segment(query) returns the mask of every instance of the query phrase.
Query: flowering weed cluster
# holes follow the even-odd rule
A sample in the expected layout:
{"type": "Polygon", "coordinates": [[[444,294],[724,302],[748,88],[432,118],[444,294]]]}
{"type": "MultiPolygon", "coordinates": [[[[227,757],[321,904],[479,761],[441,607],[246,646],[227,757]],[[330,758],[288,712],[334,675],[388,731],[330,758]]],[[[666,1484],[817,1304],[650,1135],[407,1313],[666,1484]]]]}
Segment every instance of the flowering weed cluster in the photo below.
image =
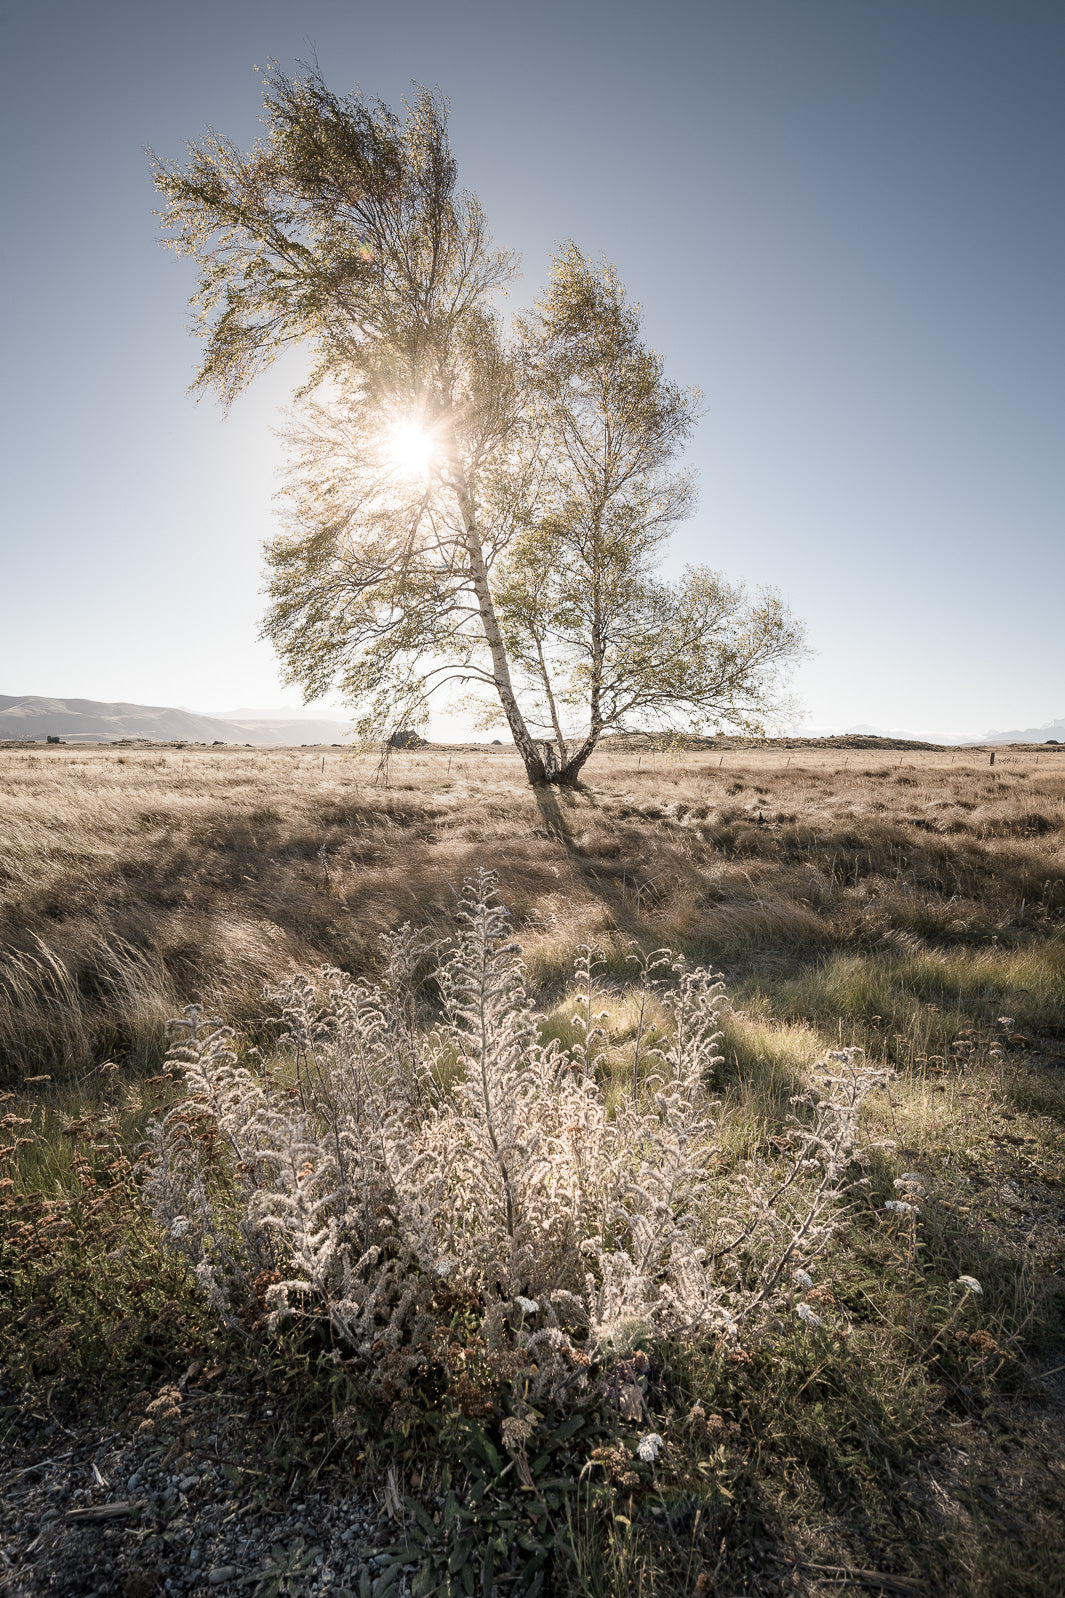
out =
{"type": "MultiPolygon", "coordinates": [[[[823,1060],[815,1089],[794,1103],[782,1161],[731,1163],[716,1141],[722,1109],[707,1089],[716,1064],[723,985],[710,972],[677,958],[653,967],[672,1029],[661,1048],[646,1051],[639,1090],[608,1110],[587,1035],[568,1048],[543,1040],[493,877],[483,872],[461,895],[456,936],[442,944],[407,926],[386,938],[386,969],[380,983],[355,982],[337,970],[292,979],[275,993],[284,1026],[276,1059],[257,1071],[237,1063],[230,1030],[191,1009],[177,1026],[172,1059],[182,1067],[188,1094],[153,1126],[144,1195],[174,1247],[191,1259],[202,1287],[231,1322],[254,1310],[272,1324],[299,1317],[323,1320],[373,1381],[401,1391],[427,1362],[440,1326],[462,1305],[467,1335],[511,1377],[520,1372],[526,1399],[575,1400],[589,1389],[598,1364],[624,1356],[645,1337],[675,1332],[731,1337],[785,1303],[838,1222],[862,1100],[886,1076],[849,1049],[823,1060]],[[422,1015],[421,977],[434,961],[437,1004],[431,1017],[422,1015]]],[[[578,976],[591,988],[592,964],[587,956],[578,976]]]]}

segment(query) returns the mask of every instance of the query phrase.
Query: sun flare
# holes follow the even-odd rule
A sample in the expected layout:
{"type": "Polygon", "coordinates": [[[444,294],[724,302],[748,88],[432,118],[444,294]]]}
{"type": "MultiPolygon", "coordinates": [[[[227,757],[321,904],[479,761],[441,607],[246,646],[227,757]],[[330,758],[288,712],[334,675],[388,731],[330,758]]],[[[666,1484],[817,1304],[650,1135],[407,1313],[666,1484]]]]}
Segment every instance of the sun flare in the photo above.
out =
{"type": "Polygon", "coordinates": [[[388,430],[386,444],[386,453],[389,464],[398,474],[408,478],[422,478],[427,475],[436,451],[436,440],[416,421],[403,419],[395,421],[388,430]]]}

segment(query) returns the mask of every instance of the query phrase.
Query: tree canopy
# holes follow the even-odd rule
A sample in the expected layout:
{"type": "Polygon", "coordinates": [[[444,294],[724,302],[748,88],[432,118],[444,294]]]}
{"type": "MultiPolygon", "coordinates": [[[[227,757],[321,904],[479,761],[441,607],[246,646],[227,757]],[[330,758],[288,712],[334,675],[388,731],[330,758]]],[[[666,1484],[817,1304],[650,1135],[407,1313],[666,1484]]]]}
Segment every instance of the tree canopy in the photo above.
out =
{"type": "Polygon", "coordinates": [[[273,67],[265,78],[266,140],[247,155],[214,133],[189,147],[184,162],[152,161],[170,245],[198,260],[199,282],[192,301],[205,352],[193,388],[215,391],[226,404],[289,345],[308,347],[312,371],[297,396],[283,524],[267,548],[270,602],[264,630],[307,699],[338,689],[355,709],[364,737],[423,723],[432,695],[456,682],[490,696],[486,707],[509,728],[532,781],[574,782],[600,737],[610,729],[759,729],[801,644],[801,628],[773,592],[748,600],[742,587],[701,566],[670,583],[659,572],[663,542],[694,505],[693,482],[675,466],[697,418],[699,395],[669,382],[611,265],[596,265],[570,242],[556,254],[544,296],[505,332],[496,299],[516,272],[514,256],[493,248],[480,205],[458,187],[443,100],[419,89],[402,120],[380,101],[332,94],[315,68],[293,78],[273,67]]]}

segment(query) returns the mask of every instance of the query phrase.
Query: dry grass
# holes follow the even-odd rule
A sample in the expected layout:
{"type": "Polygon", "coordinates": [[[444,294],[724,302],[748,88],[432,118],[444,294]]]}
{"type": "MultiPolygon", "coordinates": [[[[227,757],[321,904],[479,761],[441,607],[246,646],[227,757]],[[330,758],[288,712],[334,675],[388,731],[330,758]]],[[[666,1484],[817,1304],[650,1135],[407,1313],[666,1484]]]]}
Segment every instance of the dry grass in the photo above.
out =
{"type": "MultiPolygon", "coordinates": [[[[632,956],[669,945],[724,969],[732,1007],[725,1020],[720,1160],[772,1158],[793,1096],[826,1046],[858,1044],[899,1069],[891,1092],[870,1102],[866,1133],[896,1145],[870,1163],[871,1209],[841,1240],[826,1307],[852,1331],[830,1343],[783,1332],[738,1362],[675,1364],[671,1392],[712,1399],[734,1437],[692,1524],[690,1487],[664,1489],[661,1518],[616,1525],[605,1551],[590,1532],[587,1591],[689,1592],[700,1569],[723,1591],[868,1592],[868,1571],[895,1571],[897,1590],[993,1595],[1049,1592],[1061,1562],[1061,1290],[1065,1280],[1065,750],[986,753],[800,749],[706,751],[673,759],[636,750],[599,755],[582,793],[533,795],[508,752],[424,751],[395,757],[388,786],[374,785],[374,764],[334,751],[82,750],[0,751],[0,1075],[12,1085],[10,1138],[31,1131],[18,1171],[18,1192],[43,1197],[115,1170],[109,1138],[132,1145],[160,1087],[146,1081],[161,1057],[165,1020],[181,1002],[199,999],[256,1038],[263,1028],[263,983],[326,962],[366,971],[378,959],[377,933],[406,919],[447,929],[457,887],[480,863],[498,871],[549,1031],[572,1040],[572,955],[587,941],[602,949],[595,1004],[605,1011],[598,1067],[613,1097],[630,1092],[636,1047],[653,1048],[666,1021],[653,997],[642,1005],[632,956]],[[880,1211],[902,1171],[919,1171],[927,1188],[918,1229],[880,1211]],[[967,1273],[983,1282],[984,1296],[959,1319],[954,1278],[967,1273]]],[[[57,1333],[84,1314],[76,1282],[57,1333]]],[[[100,1330],[100,1368],[118,1357],[100,1330]]],[[[130,1252],[131,1292],[146,1274],[130,1252]]],[[[36,1336],[22,1311],[13,1338],[36,1336]]]]}
{"type": "Polygon", "coordinates": [[[937,1043],[932,1005],[949,1012],[1012,1013],[1019,1028],[1054,1028],[1062,1010],[1065,891],[1065,752],[997,758],[969,754],[734,750],[672,758],[643,753],[601,755],[582,794],[533,796],[508,752],[414,752],[395,758],[388,787],[374,785],[374,764],[332,751],[0,751],[0,1076],[80,1072],[109,1057],[148,1067],[158,1060],[165,1020],[179,1001],[200,1000],[245,1023],[256,1019],[263,983],[325,961],[360,970],[375,961],[377,933],[403,920],[444,923],[462,877],[480,862],[498,870],[536,981],[550,991],[582,941],[604,940],[619,974],[629,947],[670,943],[718,964],[745,996],[772,989],[785,1017],[850,1030],[879,1014],[885,1035],[904,1036],[914,1057],[937,1043]]]}

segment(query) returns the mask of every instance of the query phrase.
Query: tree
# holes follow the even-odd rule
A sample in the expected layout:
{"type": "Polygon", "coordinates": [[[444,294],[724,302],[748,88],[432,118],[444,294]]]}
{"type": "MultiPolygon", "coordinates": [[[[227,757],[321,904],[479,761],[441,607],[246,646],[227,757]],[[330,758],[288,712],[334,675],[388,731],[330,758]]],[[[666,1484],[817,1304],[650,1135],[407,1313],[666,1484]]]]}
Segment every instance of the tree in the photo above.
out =
{"type": "Polygon", "coordinates": [[[544,298],[507,338],[493,300],[515,273],[514,257],[493,249],[479,204],[459,188],[441,99],[420,89],[402,121],[381,102],[332,95],[315,68],[294,79],[272,67],[264,85],[268,140],[246,155],[212,132],[180,164],[152,158],[170,244],[200,263],[194,307],[206,350],[193,388],[215,390],[226,404],[287,346],[309,345],[314,362],[298,397],[284,525],[268,548],[270,606],[263,629],[308,700],[337,687],[358,710],[364,736],[420,723],[432,693],[456,681],[491,691],[533,781],[574,782],[603,731],[641,719],[665,725],[754,724],[773,700],[780,671],[799,651],[800,629],[773,595],[749,607],[741,591],[701,568],[672,585],[655,576],[655,558],[670,527],[691,509],[692,484],[670,468],[693,425],[698,397],[667,382],[611,267],[595,268],[571,245],[559,254],[544,298]]]}
{"type": "Polygon", "coordinates": [[[511,657],[558,754],[550,763],[563,782],[574,780],[605,730],[634,725],[683,729],[722,721],[754,732],[773,697],[778,672],[800,649],[800,630],[772,592],[748,605],[744,591],[705,567],[690,568],[678,584],[655,575],[661,547],[675,524],[690,514],[695,499],[690,476],[672,467],[696,420],[699,395],[666,381],[661,359],[642,342],[639,309],[627,300],[613,266],[594,267],[571,242],[555,258],[550,288],[529,317],[516,321],[527,394],[534,403],[543,469],[535,509],[502,556],[496,597],[511,657]]]}

